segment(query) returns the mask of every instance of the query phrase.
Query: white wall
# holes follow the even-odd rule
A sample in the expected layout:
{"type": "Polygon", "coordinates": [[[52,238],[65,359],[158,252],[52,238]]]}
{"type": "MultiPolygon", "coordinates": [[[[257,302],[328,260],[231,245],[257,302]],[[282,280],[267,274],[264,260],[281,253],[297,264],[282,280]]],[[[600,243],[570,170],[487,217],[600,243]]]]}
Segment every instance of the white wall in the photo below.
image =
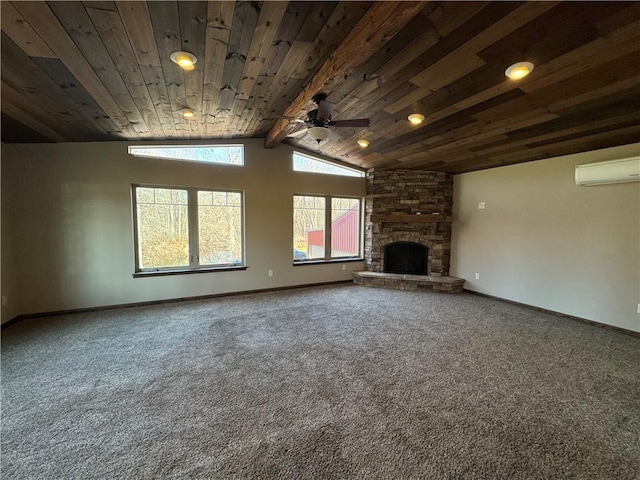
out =
{"type": "Polygon", "coordinates": [[[640,182],[586,187],[575,186],[574,167],[578,164],[621,158],[640,154],[640,144],[629,145],[454,176],[454,214],[452,252],[452,275],[464,278],[466,289],[640,332],[640,316],[637,311],[640,300],[640,182]],[[478,209],[479,202],[486,202],[486,210],[478,209]],[[475,280],[475,272],[480,274],[479,280],[475,280]]]}
{"type": "Polygon", "coordinates": [[[350,280],[352,270],[363,270],[363,262],[346,263],[346,270],[339,264],[292,266],[292,199],[294,193],[316,193],[364,196],[366,191],[365,179],[360,178],[293,172],[290,147],[282,145],[274,149],[263,149],[263,139],[245,141],[245,164],[242,168],[129,157],[125,142],[70,144],[26,145],[2,145],[2,294],[7,296],[7,305],[2,308],[2,321],[24,314],[140,302],[344,280],[350,280]],[[132,183],[241,189],[245,189],[246,261],[248,270],[141,278],[133,278],[134,256],[130,189],[132,183]],[[267,277],[268,270],[274,270],[274,277],[267,277]]]}

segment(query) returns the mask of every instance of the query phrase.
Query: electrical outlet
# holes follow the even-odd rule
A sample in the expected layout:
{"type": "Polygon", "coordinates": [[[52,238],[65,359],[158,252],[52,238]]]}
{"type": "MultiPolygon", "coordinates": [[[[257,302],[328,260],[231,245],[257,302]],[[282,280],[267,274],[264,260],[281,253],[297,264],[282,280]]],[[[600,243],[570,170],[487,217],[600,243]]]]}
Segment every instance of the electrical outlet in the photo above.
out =
{"type": "MultiPolygon", "coordinates": [[[[2,295],[1,298],[1,304],[2,306],[6,306],[8,302],[8,300],[7,295],[2,295]]],[[[640,310],[640,306],[639,304],[639,308],[640,310]]]]}
{"type": "MultiPolygon", "coordinates": [[[[640,303],[638,304],[637,313],[639,313],[640,315],[640,303]]],[[[5,305],[5,301],[6,297],[4,295],[3,297],[3,305],[5,305]]]]}
{"type": "Polygon", "coordinates": [[[475,273],[475,279],[478,280],[480,279],[480,275],[479,273],[475,273]]]}
{"type": "Polygon", "coordinates": [[[345,271],[346,269],[346,265],[342,265],[342,270],[345,271]]]}
{"type": "Polygon", "coordinates": [[[273,270],[268,270],[268,275],[269,277],[273,277],[273,270]]]}
{"type": "Polygon", "coordinates": [[[478,205],[478,209],[485,209],[486,207],[486,203],[484,202],[479,202],[478,205]]]}

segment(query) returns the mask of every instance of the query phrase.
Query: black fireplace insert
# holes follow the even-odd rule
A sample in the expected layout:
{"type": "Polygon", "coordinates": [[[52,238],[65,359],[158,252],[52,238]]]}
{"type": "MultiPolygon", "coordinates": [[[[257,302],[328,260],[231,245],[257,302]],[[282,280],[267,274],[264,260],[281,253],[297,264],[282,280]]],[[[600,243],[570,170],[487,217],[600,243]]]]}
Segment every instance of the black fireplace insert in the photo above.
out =
{"type": "Polygon", "coordinates": [[[426,246],[413,242],[395,242],[384,246],[384,260],[383,271],[389,273],[397,273],[421,275],[427,275],[427,269],[428,249],[426,246]]]}

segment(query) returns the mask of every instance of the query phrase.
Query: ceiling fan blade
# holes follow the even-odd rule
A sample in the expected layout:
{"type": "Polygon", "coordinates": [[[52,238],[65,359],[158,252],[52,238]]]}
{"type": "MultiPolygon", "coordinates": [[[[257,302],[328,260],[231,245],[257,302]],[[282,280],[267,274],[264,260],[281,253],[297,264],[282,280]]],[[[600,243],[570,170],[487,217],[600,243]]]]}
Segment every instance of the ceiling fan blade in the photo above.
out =
{"type": "Polygon", "coordinates": [[[336,105],[325,100],[321,100],[318,105],[318,109],[317,118],[324,120],[328,120],[331,118],[331,114],[335,106],[336,105]]]}
{"type": "Polygon", "coordinates": [[[306,128],[299,130],[288,134],[287,137],[295,138],[303,135],[306,134],[307,130],[306,128]]]}
{"type": "Polygon", "coordinates": [[[346,120],[337,120],[330,123],[331,126],[340,127],[367,127],[371,124],[369,119],[348,119],[346,120]]]}

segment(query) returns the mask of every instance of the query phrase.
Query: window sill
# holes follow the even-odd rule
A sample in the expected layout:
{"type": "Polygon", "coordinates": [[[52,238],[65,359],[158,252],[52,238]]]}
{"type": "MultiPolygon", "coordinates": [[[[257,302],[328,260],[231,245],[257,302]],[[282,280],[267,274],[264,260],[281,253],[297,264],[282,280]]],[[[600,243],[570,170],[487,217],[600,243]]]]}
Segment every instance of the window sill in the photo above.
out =
{"type": "Polygon", "coordinates": [[[314,265],[325,264],[329,264],[359,262],[364,261],[364,258],[354,258],[351,257],[347,258],[325,259],[310,260],[294,261],[292,266],[314,265]]]}
{"type": "Polygon", "coordinates": [[[132,274],[133,278],[139,278],[159,276],[178,275],[219,272],[234,271],[242,271],[247,269],[247,266],[226,266],[222,267],[206,267],[194,269],[186,269],[182,270],[178,269],[172,270],[140,271],[132,274]]]}

